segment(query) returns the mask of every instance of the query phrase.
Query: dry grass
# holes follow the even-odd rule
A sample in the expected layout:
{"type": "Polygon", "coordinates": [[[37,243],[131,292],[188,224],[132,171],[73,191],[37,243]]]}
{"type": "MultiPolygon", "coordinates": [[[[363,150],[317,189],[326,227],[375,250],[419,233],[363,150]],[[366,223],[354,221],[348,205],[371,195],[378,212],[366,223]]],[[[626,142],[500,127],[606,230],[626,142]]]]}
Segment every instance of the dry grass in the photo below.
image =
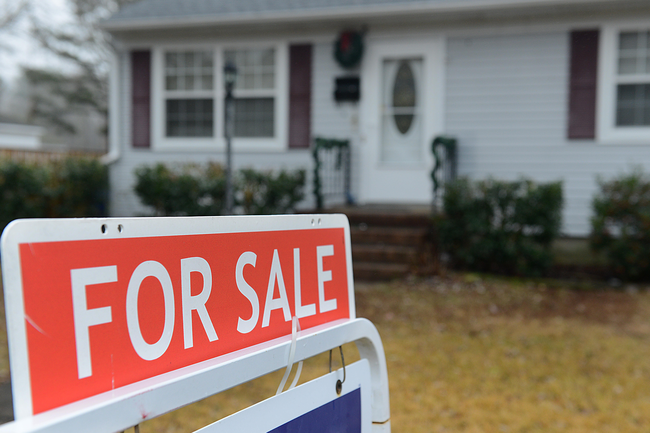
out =
{"type": "Polygon", "coordinates": [[[362,286],[358,287],[360,309],[375,320],[385,343],[391,384],[391,413],[395,432],[461,431],[466,432],[537,432],[558,431],[581,432],[646,432],[650,427],[650,367],[646,361],[650,354],[650,296],[644,293],[586,293],[499,281],[484,282],[473,277],[432,283],[419,282],[400,286],[362,286]]]}
{"type": "MultiPolygon", "coordinates": [[[[379,330],[385,346],[390,379],[392,426],[394,432],[594,432],[648,432],[650,428],[650,295],[645,291],[585,291],[564,289],[562,283],[536,283],[478,277],[473,275],[459,275],[441,279],[400,281],[387,284],[357,284],[357,315],[373,320],[379,330]]],[[[143,424],[141,432],[186,432],[273,395],[283,372],[277,372],[143,424]]],[[[301,382],[326,373],[328,360],[325,354],[308,361],[301,382]]],[[[347,346],[344,353],[350,362],[357,356],[354,346],[347,346]]],[[[0,374],[7,374],[5,351],[0,358],[0,374]]]]}

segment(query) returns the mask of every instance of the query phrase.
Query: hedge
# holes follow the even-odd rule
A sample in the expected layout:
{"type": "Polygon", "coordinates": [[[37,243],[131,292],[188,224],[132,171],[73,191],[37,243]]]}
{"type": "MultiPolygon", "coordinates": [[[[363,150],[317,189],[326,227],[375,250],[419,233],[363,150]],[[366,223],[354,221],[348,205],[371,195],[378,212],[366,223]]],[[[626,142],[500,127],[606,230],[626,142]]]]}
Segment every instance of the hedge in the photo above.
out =
{"type": "Polygon", "coordinates": [[[544,275],[552,263],[551,244],[558,235],[561,227],[561,213],[563,201],[561,182],[538,184],[526,179],[510,182],[493,180],[473,181],[466,178],[461,178],[446,185],[443,202],[445,211],[438,221],[438,234],[441,248],[448,254],[452,266],[475,271],[536,276],[544,275]]]}
{"type": "Polygon", "coordinates": [[[603,254],[607,260],[612,272],[619,277],[626,280],[650,280],[650,178],[639,169],[629,173],[623,174],[609,181],[598,180],[599,190],[594,197],[592,205],[593,209],[593,216],[591,222],[592,228],[590,236],[590,243],[593,250],[603,254]]]}
{"type": "Polygon", "coordinates": [[[2,229],[11,221],[18,218],[94,217],[105,216],[107,212],[108,190],[108,168],[95,159],[71,157],[63,160],[44,163],[34,163],[0,160],[0,225],[2,229]]]}
{"type": "MultiPolygon", "coordinates": [[[[210,163],[206,165],[188,164],[170,166],[160,163],[152,166],[140,166],[135,170],[136,180],[135,191],[142,203],[151,208],[156,215],[162,216],[185,215],[219,215],[223,213],[225,202],[225,172],[220,164],[210,163]]],[[[303,170],[275,172],[246,169],[234,174],[233,184],[236,209],[238,213],[249,214],[275,214],[292,212],[304,196],[305,173],[303,170]]]]}

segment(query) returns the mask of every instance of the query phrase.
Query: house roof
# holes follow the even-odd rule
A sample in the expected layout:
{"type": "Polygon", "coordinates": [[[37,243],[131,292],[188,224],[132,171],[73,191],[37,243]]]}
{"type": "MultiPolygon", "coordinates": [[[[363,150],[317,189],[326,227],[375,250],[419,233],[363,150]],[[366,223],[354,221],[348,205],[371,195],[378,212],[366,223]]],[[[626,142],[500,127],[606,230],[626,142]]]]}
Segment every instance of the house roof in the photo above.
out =
{"type": "Polygon", "coordinates": [[[323,20],[358,16],[363,17],[384,16],[425,13],[455,13],[542,7],[565,7],[570,6],[629,3],[631,0],[141,0],[125,6],[101,25],[107,30],[128,30],[222,23],[226,24],[304,20],[316,19],[323,20]]]}

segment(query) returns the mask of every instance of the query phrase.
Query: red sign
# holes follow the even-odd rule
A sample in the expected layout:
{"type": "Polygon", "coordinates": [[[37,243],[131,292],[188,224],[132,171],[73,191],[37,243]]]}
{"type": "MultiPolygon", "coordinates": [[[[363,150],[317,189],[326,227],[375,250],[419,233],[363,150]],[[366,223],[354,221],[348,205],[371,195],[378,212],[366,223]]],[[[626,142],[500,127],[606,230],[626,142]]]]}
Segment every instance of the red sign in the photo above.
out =
{"type": "Polygon", "coordinates": [[[290,334],[292,317],[297,316],[303,329],[353,316],[348,281],[346,234],[343,228],[318,228],[306,230],[283,230],[262,232],[164,236],[19,243],[18,247],[21,271],[32,407],[35,414],[206,360],[290,334]]]}

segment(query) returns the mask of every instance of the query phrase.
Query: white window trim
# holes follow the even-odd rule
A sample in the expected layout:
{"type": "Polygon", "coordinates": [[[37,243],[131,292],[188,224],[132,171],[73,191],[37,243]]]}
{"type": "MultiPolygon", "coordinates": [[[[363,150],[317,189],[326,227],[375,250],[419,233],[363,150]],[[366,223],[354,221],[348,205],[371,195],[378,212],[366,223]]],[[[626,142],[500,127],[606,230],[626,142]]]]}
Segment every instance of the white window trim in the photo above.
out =
{"type": "MultiPolygon", "coordinates": [[[[288,44],[283,41],[265,41],[261,43],[226,43],[154,46],[152,50],[152,99],[151,103],[152,151],[196,151],[200,152],[213,151],[224,152],[226,147],[224,135],[224,99],[225,93],[223,83],[223,52],[228,49],[271,48],[275,49],[275,89],[267,93],[274,98],[274,138],[251,138],[233,137],[232,142],[233,149],[237,152],[280,152],[288,149],[288,91],[289,79],[288,60],[288,44]],[[214,54],[213,91],[203,91],[191,92],[191,96],[214,97],[214,135],[210,137],[166,137],[165,107],[167,92],[164,88],[164,53],[171,50],[211,50],[214,54]]],[[[246,92],[241,90],[235,92],[235,96],[246,92]]],[[[173,95],[180,94],[177,90],[173,95]]]]}
{"type": "Polygon", "coordinates": [[[597,101],[597,139],[600,144],[643,144],[647,145],[650,141],[650,126],[616,126],[616,119],[617,83],[630,80],[619,80],[617,72],[618,58],[618,36],[621,31],[650,31],[650,21],[638,21],[625,23],[607,24],[601,28],[600,37],[598,66],[597,101]]]}

